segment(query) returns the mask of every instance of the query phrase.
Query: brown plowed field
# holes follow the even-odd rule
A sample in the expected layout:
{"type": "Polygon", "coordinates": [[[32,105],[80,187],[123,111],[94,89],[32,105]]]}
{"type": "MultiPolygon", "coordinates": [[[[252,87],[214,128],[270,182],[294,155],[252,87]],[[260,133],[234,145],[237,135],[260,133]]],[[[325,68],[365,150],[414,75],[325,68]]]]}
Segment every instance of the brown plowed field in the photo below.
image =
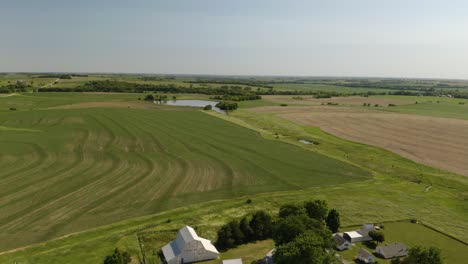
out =
{"type": "Polygon", "coordinates": [[[272,112],[283,118],[305,125],[320,127],[323,131],[345,139],[384,148],[414,161],[460,174],[468,176],[468,120],[464,120],[392,113],[343,107],[332,107],[321,106],[317,107],[282,107],[270,107],[256,108],[257,112],[272,112]]]}

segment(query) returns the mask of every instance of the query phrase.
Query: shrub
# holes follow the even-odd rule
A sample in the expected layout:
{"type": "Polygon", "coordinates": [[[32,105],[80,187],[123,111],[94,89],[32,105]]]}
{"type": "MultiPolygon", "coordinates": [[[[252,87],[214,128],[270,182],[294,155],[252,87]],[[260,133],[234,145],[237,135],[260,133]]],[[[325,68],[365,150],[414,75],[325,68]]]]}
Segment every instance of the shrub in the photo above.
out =
{"type": "Polygon", "coordinates": [[[285,104],[280,104],[280,106],[281,106],[285,107],[289,105],[285,104]]]}
{"type": "Polygon", "coordinates": [[[212,110],[212,105],[207,105],[202,109],[205,110],[212,110]]]}
{"type": "Polygon", "coordinates": [[[389,107],[393,107],[397,105],[394,104],[388,104],[389,107]]]}
{"type": "Polygon", "coordinates": [[[104,259],[104,264],[126,264],[131,262],[131,258],[128,252],[122,252],[117,248],[116,247],[112,255],[106,256],[105,261],[104,259]]]}
{"type": "Polygon", "coordinates": [[[11,111],[15,111],[18,110],[14,107],[10,107],[9,110],[11,111]]]}

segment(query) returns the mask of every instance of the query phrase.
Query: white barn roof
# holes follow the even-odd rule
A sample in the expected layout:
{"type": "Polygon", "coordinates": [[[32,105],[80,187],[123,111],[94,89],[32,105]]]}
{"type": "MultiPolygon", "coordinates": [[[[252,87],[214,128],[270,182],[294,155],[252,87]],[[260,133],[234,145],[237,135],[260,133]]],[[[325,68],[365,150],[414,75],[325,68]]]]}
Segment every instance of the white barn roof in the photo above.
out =
{"type": "Polygon", "coordinates": [[[350,232],[345,232],[345,234],[347,234],[351,239],[356,238],[360,238],[364,236],[360,233],[356,231],[348,231],[350,232]]]}
{"type": "Polygon", "coordinates": [[[178,233],[176,239],[166,245],[161,249],[167,262],[170,263],[180,263],[182,259],[184,262],[199,261],[214,258],[216,258],[219,253],[210,240],[205,239],[198,236],[193,228],[188,226],[184,226],[178,233]],[[194,249],[198,253],[193,255],[194,249]],[[202,245],[200,247],[196,245],[202,245]]]}

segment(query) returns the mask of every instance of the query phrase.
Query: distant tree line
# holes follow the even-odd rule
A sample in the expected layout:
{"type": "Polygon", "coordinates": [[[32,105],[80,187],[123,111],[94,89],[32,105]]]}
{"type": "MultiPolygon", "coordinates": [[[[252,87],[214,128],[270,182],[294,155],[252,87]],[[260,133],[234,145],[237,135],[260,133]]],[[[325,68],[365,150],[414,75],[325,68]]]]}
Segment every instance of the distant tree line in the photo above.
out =
{"type": "Polygon", "coordinates": [[[45,75],[40,75],[35,78],[50,78],[67,79],[72,79],[72,77],[88,77],[88,75],[82,74],[49,74],[45,75]]]}
{"type": "Polygon", "coordinates": [[[274,87],[265,82],[246,80],[236,80],[230,79],[216,80],[212,79],[204,80],[198,79],[200,80],[192,81],[186,81],[186,83],[199,84],[228,84],[241,85],[245,85],[253,87],[268,88],[272,88],[274,87]]]}
{"type": "Polygon", "coordinates": [[[236,110],[238,108],[238,104],[234,102],[231,102],[224,101],[217,103],[215,106],[221,109],[222,110],[228,111],[232,110],[236,110]]]}
{"type": "Polygon", "coordinates": [[[188,87],[171,84],[162,84],[158,85],[152,84],[144,84],[127,82],[106,80],[104,81],[90,81],[83,85],[72,88],[51,87],[39,89],[39,92],[123,92],[134,93],[151,92],[174,93],[192,93],[212,95],[241,96],[247,98],[256,98],[257,93],[243,87],[239,86],[204,87],[188,87]]]}
{"type": "Polygon", "coordinates": [[[17,82],[14,84],[10,84],[0,87],[0,94],[3,93],[15,93],[26,92],[26,89],[32,87],[31,85],[27,85],[23,82],[17,82]]]}
{"type": "Polygon", "coordinates": [[[228,101],[240,101],[253,100],[257,100],[261,99],[261,96],[256,94],[250,93],[252,94],[244,95],[218,95],[210,97],[210,99],[228,101]]]}

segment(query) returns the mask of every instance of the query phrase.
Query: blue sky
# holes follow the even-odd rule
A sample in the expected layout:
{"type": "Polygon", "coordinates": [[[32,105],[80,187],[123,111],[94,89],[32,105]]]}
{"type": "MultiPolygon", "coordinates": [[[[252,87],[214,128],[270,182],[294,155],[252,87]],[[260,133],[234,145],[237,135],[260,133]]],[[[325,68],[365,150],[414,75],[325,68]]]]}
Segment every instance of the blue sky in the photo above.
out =
{"type": "Polygon", "coordinates": [[[147,0],[136,1],[106,0],[99,1],[43,0],[0,0],[0,71],[133,72],[155,73],[259,75],[357,76],[452,78],[468,79],[468,1],[376,0],[277,1],[245,0],[228,1],[218,0],[169,0],[165,1],[147,0]]]}

